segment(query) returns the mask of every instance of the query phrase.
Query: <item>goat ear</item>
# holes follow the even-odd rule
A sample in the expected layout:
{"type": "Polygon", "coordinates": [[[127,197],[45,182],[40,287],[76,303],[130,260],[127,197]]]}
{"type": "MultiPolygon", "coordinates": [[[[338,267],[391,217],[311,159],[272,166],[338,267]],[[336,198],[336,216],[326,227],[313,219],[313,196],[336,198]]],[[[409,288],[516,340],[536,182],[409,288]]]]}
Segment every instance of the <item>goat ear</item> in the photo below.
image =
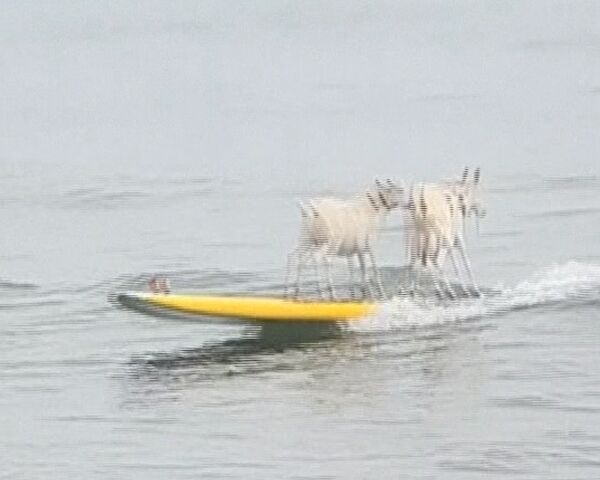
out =
{"type": "Polygon", "coordinates": [[[412,212],[414,213],[415,208],[414,193],[413,186],[411,183],[410,189],[407,196],[408,200],[406,204],[406,208],[412,212]]]}
{"type": "Polygon", "coordinates": [[[463,171],[462,178],[462,182],[463,184],[466,183],[468,176],[469,172],[469,168],[470,167],[466,166],[463,171]]]}
{"type": "Polygon", "coordinates": [[[450,214],[453,215],[454,211],[454,206],[453,204],[451,195],[448,193],[447,192],[444,196],[447,204],[450,211],[450,214]]]}
{"type": "Polygon", "coordinates": [[[306,206],[302,201],[298,201],[298,205],[300,209],[301,215],[303,217],[308,217],[308,211],[306,206]]]}
{"type": "Polygon", "coordinates": [[[313,216],[316,217],[320,216],[319,215],[319,211],[313,200],[310,200],[309,203],[310,211],[311,211],[313,216]]]}
{"type": "Polygon", "coordinates": [[[473,181],[474,179],[474,184],[478,184],[480,180],[480,169],[481,168],[477,167],[474,172],[473,181]]]}
{"type": "Polygon", "coordinates": [[[461,193],[458,197],[459,200],[460,210],[464,218],[465,216],[466,218],[466,208],[464,196],[461,193]]]}
{"type": "Polygon", "coordinates": [[[420,203],[419,207],[422,214],[426,214],[427,212],[427,207],[423,193],[424,192],[421,192],[420,199],[420,203]]]}

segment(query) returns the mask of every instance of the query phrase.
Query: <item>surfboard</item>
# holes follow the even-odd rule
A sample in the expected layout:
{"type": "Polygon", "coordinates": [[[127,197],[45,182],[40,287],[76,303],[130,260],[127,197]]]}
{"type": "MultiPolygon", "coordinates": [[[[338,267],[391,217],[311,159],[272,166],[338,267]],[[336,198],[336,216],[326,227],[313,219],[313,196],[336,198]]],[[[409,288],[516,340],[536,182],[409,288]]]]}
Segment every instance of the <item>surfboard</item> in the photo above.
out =
{"type": "Polygon", "coordinates": [[[212,296],[199,295],[158,294],[139,292],[132,292],[119,295],[118,300],[125,305],[140,304],[162,310],[208,317],[221,317],[231,319],[262,321],[291,322],[323,322],[356,321],[373,314],[376,310],[376,304],[369,302],[345,301],[336,302],[292,300],[275,297],[212,296]]]}

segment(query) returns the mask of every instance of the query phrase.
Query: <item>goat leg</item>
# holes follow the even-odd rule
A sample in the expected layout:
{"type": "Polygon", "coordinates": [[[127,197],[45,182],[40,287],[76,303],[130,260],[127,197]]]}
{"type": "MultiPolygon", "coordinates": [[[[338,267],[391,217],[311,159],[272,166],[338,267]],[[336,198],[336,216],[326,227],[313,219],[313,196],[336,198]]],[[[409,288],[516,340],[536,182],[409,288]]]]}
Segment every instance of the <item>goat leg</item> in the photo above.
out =
{"type": "Polygon", "coordinates": [[[386,293],[385,293],[380,273],[376,263],[374,254],[369,244],[367,247],[367,251],[374,273],[377,288],[382,299],[386,299],[386,293]]]}
{"type": "Polygon", "coordinates": [[[457,240],[457,245],[462,258],[463,263],[465,267],[473,293],[474,297],[480,297],[481,293],[478,287],[475,282],[472,271],[471,267],[470,262],[466,253],[465,245],[463,239],[459,237],[457,240]]]}

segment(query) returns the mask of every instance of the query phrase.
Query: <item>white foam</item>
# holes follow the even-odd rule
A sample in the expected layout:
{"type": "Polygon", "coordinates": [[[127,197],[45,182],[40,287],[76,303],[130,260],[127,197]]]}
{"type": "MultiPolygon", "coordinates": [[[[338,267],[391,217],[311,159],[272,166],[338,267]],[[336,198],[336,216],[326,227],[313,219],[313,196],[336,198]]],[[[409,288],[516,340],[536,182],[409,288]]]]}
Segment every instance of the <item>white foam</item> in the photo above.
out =
{"type": "Polygon", "coordinates": [[[497,293],[478,299],[467,299],[455,302],[416,301],[401,296],[381,304],[376,315],[352,325],[352,330],[363,331],[377,331],[433,325],[462,321],[478,317],[503,314],[517,309],[532,308],[547,305],[586,302],[600,299],[600,265],[583,264],[578,262],[569,262],[562,265],[554,266],[511,288],[499,288],[497,293]]]}
{"type": "Polygon", "coordinates": [[[506,289],[502,295],[510,304],[511,308],[523,308],[555,303],[567,302],[572,300],[585,301],[600,297],[600,265],[583,264],[578,262],[569,262],[563,265],[554,266],[530,280],[522,282],[512,289],[506,289]]]}

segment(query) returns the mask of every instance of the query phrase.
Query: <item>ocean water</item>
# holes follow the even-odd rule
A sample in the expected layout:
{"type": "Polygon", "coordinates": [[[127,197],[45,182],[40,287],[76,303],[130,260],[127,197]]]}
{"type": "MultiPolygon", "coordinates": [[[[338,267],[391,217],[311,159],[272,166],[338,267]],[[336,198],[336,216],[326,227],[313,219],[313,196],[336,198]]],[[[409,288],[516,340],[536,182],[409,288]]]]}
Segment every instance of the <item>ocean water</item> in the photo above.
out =
{"type": "MultiPolygon", "coordinates": [[[[231,478],[600,479],[600,249],[600,175],[597,154],[600,150],[600,4],[580,1],[475,2],[413,1],[391,2],[35,2],[5,1],[0,16],[0,226],[0,478],[231,478]],[[490,294],[479,300],[437,303],[394,298],[383,303],[377,315],[350,326],[319,328],[213,323],[146,314],[121,307],[113,299],[124,290],[144,289],[152,274],[168,276],[176,292],[281,293],[287,254],[296,243],[300,219],[296,201],[318,195],[351,195],[369,186],[375,176],[404,182],[440,180],[460,174],[464,165],[480,166],[487,217],[467,234],[469,251],[478,281],[490,294]]],[[[401,214],[391,213],[377,243],[377,260],[392,277],[405,262],[401,214]]]]}

